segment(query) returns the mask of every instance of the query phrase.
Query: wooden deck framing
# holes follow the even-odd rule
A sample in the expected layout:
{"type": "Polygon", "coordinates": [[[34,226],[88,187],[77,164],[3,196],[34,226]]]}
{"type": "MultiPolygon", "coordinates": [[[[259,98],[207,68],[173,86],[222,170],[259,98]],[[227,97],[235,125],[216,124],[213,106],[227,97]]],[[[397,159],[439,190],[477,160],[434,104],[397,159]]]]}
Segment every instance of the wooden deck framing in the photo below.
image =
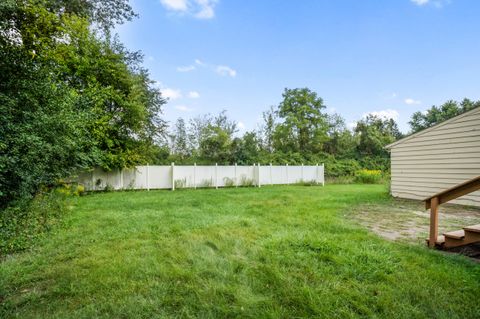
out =
{"type": "Polygon", "coordinates": [[[438,237],[438,210],[440,205],[448,202],[457,198],[471,193],[475,191],[480,190],[480,176],[472,179],[444,191],[438,193],[424,200],[426,205],[426,209],[430,209],[430,227],[429,238],[428,243],[429,247],[435,247],[438,237]]]}

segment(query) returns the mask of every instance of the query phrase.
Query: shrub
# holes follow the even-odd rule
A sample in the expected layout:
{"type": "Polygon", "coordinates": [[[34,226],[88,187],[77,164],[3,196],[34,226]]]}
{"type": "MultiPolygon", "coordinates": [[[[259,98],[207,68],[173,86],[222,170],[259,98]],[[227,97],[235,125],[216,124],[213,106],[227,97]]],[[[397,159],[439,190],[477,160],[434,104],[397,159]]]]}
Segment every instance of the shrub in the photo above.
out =
{"type": "Polygon", "coordinates": [[[362,169],[364,170],[359,170],[355,175],[355,182],[365,184],[373,184],[380,183],[382,179],[382,172],[379,170],[374,170],[362,169]]]}

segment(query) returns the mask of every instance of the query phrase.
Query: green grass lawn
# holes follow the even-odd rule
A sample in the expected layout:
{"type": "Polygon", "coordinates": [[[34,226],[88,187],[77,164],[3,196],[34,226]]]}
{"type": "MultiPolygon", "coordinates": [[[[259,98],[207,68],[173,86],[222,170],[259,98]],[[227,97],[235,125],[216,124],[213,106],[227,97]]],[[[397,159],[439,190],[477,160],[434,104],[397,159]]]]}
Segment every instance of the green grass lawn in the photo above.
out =
{"type": "Polygon", "coordinates": [[[480,266],[464,257],[429,250],[423,246],[386,241],[357,224],[349,215],[354,205],[390,201],[382,185],[330,185],[323,188],[295,186],[255,188],[103,193],[76,198],[63,226],[58,228],[30,251],[10,256],[0,263],[0,318],[194,318],[295,318],[299,317],[342,318],[478,318],[480,314],[480,266]]]}

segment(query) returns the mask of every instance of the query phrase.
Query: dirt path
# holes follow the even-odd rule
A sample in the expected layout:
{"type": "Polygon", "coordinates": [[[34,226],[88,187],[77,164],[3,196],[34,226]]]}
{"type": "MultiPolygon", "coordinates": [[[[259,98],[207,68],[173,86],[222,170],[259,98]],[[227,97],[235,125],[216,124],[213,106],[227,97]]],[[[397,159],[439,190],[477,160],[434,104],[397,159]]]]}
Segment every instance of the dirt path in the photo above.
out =
{"type": "MultiPolygon", "coordinates": [[[[353,218],[372,231],[385,238],[391,240],[425,243],[425,239],[428,237],[429,219],[429,211],[425,211],[423,202],[411,200],[399,199],[394,199],[384,204],[364,205],[360,206],[353,214],[353,218]]],[[[447,204],[441,206],[439,216],[439,233],[461,229],[469,225],[480,224],[480,208],[468,207],[464,206],[447,204]]]]}

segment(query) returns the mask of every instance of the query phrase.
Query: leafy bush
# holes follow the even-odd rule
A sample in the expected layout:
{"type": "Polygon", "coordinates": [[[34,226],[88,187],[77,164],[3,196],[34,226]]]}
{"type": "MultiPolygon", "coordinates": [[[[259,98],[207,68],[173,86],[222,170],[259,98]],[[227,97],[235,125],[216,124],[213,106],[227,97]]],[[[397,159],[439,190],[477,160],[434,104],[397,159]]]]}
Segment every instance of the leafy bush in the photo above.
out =
{"type": "Polygon", "coordinates": [[[55,225],[59,223],[61,216],[65,213],[68,202],[66,200],[67,194],[57,191],[51,191],[49,192],[43,192],[39,194],[31,201],[9,207],[0,212],[0,256],[10,253],[23,250],[31,246],[35,240],[51,229],[55,225]]]}
{"type": "Polygon", "coordinates": [[[382,172],[379,170],[374,170],[362,169],[355,174],[355,182],[365,184],[373,184],[380,183],[382,179],[382,172]]]}

